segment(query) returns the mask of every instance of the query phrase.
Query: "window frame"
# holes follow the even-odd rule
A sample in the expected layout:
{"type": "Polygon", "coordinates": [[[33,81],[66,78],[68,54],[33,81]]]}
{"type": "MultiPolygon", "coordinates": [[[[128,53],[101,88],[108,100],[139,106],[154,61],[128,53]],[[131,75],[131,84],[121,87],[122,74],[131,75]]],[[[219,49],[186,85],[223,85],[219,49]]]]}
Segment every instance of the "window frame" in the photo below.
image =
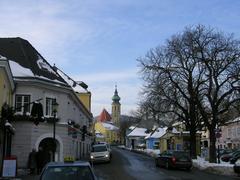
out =
{"type": "Polygon", "coordinates": [[[56,98],[52,97],[46,97],[45,102],[45,116],[48,117],[53,117],[54,116],[53,111],[53,106],[54,100],[56,103],[56,98]]]}
{"type": "Polygon", "coordinates": [[[27,94],[16,94],[15,97],[15,111],[18,113],[24,114],[26,113],[30,113],[31,110],[30,106],[32,105],[30,105],[31,99],[31,95],[27,94]],[[21,98],[21,102],[18,101],[19,96],[21,98]],[[28,99],[25,103],[25,98],[29,98],[28,99]],[[17,105],[20,104],[20,107],[17,105]],[[26,109],[25,107],[26,105],[26,109]]]}

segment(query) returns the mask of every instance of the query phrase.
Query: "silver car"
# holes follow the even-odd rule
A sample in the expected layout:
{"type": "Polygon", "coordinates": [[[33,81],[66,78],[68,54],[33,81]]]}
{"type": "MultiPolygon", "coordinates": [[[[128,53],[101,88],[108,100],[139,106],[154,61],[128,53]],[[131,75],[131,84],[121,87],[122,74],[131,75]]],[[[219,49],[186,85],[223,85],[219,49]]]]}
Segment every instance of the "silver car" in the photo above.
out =
{"type": "Polygon", "coordinates": [[[90,154],[90,161],[93,162],[110,162],[111,160],[111,154],[106,144],[97,144],[92,146],[92,150],[90,154]]]}

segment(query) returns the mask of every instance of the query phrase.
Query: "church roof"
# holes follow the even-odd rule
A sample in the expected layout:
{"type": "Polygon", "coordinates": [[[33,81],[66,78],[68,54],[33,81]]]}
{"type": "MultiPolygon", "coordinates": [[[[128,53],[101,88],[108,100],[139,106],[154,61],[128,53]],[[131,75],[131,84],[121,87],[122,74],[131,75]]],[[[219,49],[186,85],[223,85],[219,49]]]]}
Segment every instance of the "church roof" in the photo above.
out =
{"type": "Polygon", "coordinates": [[[112,117],[111,116],[107,111],[108,110],[104,109],[103,110],[99,116],[97,120],[101,122],[111,121],[112,117]]]}
{"type": "Polygon", "coordinates": [[[112,98],[113,102],[118,103],[119,103],[120,99],[121,99],[118,94],[117,87],[116,85],[114,95],[112,98]]]}

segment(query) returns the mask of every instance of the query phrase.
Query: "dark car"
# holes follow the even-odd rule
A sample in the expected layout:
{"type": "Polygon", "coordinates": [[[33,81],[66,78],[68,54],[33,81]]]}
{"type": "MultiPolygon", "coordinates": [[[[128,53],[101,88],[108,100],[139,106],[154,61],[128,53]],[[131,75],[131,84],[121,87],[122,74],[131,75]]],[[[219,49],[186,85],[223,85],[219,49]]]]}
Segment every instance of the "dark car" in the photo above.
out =
{"type": "Polygon", "coordinates": [[[238,174],[240,174],[240,158],[238,159],[237,160],[234,165],[234,172],[238,174]]]}
{"type": "Polygon", "coordinates": [[[192,166],[192,160],[191,160],[189,152],[185,151],[179,151],[167,150],[169,151],[165,151],[157,156],[155,159],[155,162],[156,166],[162,166],[168,168],[166,169],[175,168],[183,168],[189,170],[191,170],[192,166]]]}
{"type": "Polygon", "coordinates": [[[240,154],[240,150],[236,150],[238,151],[235,151],[231,153],[222,155],[221,158],[221,160],[225,162],[229,162],[231,158],[232,159],[234,157],[238,156],[240,154]]]}
{"type": "Polygon", "coordinates": [[[235,163],[240,157],[240,151],[236,151],[236,153],[233,153],[233,154],[229,161],[231,165],[232,164],[236,164],[235,163]]]}
{"type": "Polygon", "coordinates": [[[43,170],[40,176],[40,180],[82,180],[80,179],[89,180],[96,180],[96,178],[90,165],[88,162],[78,161],[74,162],[51,162],[46,165],[43,170]]]}

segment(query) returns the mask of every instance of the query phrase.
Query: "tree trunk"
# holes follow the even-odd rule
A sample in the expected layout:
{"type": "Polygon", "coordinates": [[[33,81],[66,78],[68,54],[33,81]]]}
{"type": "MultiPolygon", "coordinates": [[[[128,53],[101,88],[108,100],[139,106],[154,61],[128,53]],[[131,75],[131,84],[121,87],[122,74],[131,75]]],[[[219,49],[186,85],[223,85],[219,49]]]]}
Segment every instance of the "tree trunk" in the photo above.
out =
{"type": "Polygon", "coordinates": [[[197,158],[196,149],[196,131],[192,129],[190,131],[190,154],[192,159],[196,159],[197,158]]]}
{"type": "Polygon", "coordinates": [[[213,127],[209,128],[210,142],[209,158],[209,162],[214,163],[216,163],[216,142],[215,129],[216,128],[213,127]]]}

